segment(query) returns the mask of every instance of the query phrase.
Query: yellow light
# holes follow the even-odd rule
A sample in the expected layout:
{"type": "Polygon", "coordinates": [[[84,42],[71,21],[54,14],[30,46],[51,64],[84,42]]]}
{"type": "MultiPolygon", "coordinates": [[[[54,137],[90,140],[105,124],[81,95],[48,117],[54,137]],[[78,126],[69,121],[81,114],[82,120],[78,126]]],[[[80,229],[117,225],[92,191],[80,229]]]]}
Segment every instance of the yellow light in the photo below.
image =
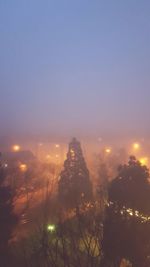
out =
{"type": "Polygon", "coordinates": [[[142,166],[144,166],[148,164],[148,158],[147,157],[143,157],[139,159],[139,163],[140,162],[142,166]]]}
{"type": "Polygon", "coordinates": [[[138,143],[134,143],[133,146],[134,150],[139,150],[140,148],[140,144],[138,143]]]}
{"type": "Polygon", "coordinates": [[[58,144],[56,144],[55,147],[58,148],[61,146],[58,144]]]}
{"type": "Polygon", "coordinates": [[[27,169],[27,165],[25,164],[20,164],[20,166],[19,167],[22,172],[25,172],[27,169]]]}
{"type": "Polygon", "coordinates": [[[72,159],[75,157],[75,152],[72,148],[70,151],[72,159]]]}
{"type": "Polygon", "coordinates": [[[109,154],[112,152],[111,148],[106,148],[105,151],[108,155],[109,154]]]}
{"type": "Polygon", "coordinates": [[[16,152],[20,151],[20,146],[18,145],[14,145],[12,148],[14,152],[16,152]]]}
{"type": "Polygon", "coordinates": [[[53,232],[56,230],[56,226],[54,224],[51,224],[47,225],[47,230],[52,233],[53,232]]]}

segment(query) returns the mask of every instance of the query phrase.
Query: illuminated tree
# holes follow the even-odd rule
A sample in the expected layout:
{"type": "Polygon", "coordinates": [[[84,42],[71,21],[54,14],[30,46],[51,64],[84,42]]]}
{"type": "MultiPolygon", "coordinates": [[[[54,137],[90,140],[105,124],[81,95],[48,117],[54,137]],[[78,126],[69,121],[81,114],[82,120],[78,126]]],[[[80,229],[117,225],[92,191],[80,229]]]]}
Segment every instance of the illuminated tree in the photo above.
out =
{"type": "Polygon", "coordinates": [[[132,263],[133,267],[146,267],[150,266],[150,195],[150,185],[148,180],[149,176],[149,172],[146,166],[142,166],[136,159],[135,157],[130,157],[128,164],[120,166],[118,172],[118,176],[110,184],[108,192],[108,206],[106,209],[106,214],[104,224],[104,234],[102,244],[103,251],[104,255],[101,266],[108,266],[119,267],[120,263],[123,258],[128,260],[132,263]]]}
{"type": "Polygon", "coordinates": [[[92,187],[89,176],[89,172],[86,165],[82,152],[80,144],[75,138],[73,138],[69,145],[69,150],[67,154],[67,158],[65,162],[64,163],[64,168],[60,175],[60,178],[58,188],[58,192],[59,198],[63,204],[67,207],[75,207],[79,206],[80,203],[85,202],[91,200],[92,196],[92,187]]]}

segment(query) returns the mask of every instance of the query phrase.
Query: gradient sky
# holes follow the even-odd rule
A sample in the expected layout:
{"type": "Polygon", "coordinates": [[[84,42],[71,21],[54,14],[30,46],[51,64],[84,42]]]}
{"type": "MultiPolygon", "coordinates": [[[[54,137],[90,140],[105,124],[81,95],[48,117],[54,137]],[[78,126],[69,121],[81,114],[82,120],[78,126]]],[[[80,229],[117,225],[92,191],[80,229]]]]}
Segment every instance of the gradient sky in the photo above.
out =
{"type": "Polygon", "coordinates": [[[37,0],[0,0],[0,128],[1,134],[8,133],[55,133],[73,135],[77,133],[98,135],[102,132],[122,133],[127,132],[145,134],[150,134],[150,16],[150,0],[37,0]]]}

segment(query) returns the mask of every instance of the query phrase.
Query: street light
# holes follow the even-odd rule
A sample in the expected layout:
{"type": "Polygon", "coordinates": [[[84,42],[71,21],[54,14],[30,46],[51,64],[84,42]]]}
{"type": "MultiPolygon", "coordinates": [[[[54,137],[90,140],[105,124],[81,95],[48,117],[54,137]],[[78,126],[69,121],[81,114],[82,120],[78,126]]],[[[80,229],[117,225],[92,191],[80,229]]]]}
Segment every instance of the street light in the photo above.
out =
{"type": "Polygon", "coordinates": [[[20,164],[20,166],[19,167],[22,172],[26,172],[27,168],[27,165],[25,164],[20,164]]]}
{"type": "Polygon", "coordinates": [[[55,232],[56,228],[57,227],[53,224],[48,224],[47,227],[47,231],[52,233],[55,232]]]}
{"type": "Polygon", "coordinates": [[[12,148],[14,152],[16,152],[20,151],[20,146],[16,144],[15,146],[14,144],[12,148]]]}
{"type": "Polygon", "coordinates": [[[108,154],[110,154],[112,151],[112,149],[110,148],[105,148],[105,152],[108,154]]]}
{"type": "Polygon", "coordinates": [[[140,162],[142,166],[146,166],[148,163],[148,158],[147,157],[143,157],[139,159],[139,163],[140,162]]]}
{"type": "Polygon", "coordinates": [[[133,144],[133,149],[135,150],[139,150],[140,148],[140,144],[136,142],[133,144]]]}
{"type": "Polygon", "coordinates": [[[58,148],[61,146],[59,144],[55,144],[55,147],[58,148]]]}

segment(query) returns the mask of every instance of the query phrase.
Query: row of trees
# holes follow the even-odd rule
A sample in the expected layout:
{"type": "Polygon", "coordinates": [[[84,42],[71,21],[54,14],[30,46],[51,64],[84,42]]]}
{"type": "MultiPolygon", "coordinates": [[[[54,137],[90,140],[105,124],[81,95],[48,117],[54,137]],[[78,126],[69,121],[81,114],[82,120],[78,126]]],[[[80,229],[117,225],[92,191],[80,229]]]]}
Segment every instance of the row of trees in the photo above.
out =
{"type": "MultiPolygon", "coordinates": [[[[95,200],[93,196],[91,183],[89,173],[82,152],[80,144],[74,137],[69,145],[69,149],[63,170],[60,174],[58,185],[58,199],[61,204],[56,227],[47,227],[50,218],[46,212],[49,208],[45,208],[46,220],[38,230],[30,239],[26,241],[26,245],[22,251],[24,255],[15,266],[32,266],[47,267],[51,266],[60,267],[75,267],[79,266],[84,267],[119,267],[123,259],[128,264],[132,264],[133,267],[150,267],[150,195],[149,170],[138,162],[135,157],[130,157],[128,164],[119,166],[117,177],[110,182],[104,182],[104,187],[102,186],[98,189],[99,195],[99,201],[95,200]],[[74,215],[71,217],[61,218],[61,214],[62,208],[69,212],[74,209],[74,215]],[[106,209],[102,209],[101,201],[104,205],[106,209]]],[[[2,233],[6,233],[6,227],[3,221],[6,221],[8,237],[6,234],[2,235],[0,250],[2,255],[6,254],[8,243],[16,218],[13,214],[13,196],[11,193],[11,188],[4,185],[4,170],[1,165],[0,179],[1,177],[0,190],[0,196],[2,200],[0,208],[1,217],[0,220],[2,233]]],[[[50,204],[46,200],[46,207],[50,204]]],[[[5,262],[3,257],[4,266],[5,262]]]]}
{"type": "Polygon", "coordinates": [[[128,164],[121,165],[118,170],[118,176],[109,184],[108,193],[108,205],[106,209],[105,215],[104,226],[104,231],[102,243],[102,249],[104,254],[102,264],[103,267],[110,267],[108,266],[118,267],[122,259],[124,258],[131,262],[133,267],[150,267],[150,192],[149,175],[149,171],[146,166],[141,166],[140,162],[137,161],[135,157],[130,157],[128,164]]]}
{"type": "MultiPolygon", "coordinates": [[[[103,254],[101,264],[104,267],[119,267],[123,258],[132,263],[133,267],[146,267],[150,266],[150,194],[149,171],[146,166],[142,166],[138,160],[133,156],[131,156],[127,164],[119,166],[117,177],[108,184],[107,193],[103,192],[106,198],[103,200],[107,203],[105,213],[103,224],[104,227],[103,232],[102,248],[103,254]]],[[[65,206],[74,207],[79,205],[84,202],[92,201],[92,186],[89,178],[89,174],[84,160],[79,142],[75,139],[73,139],[69,146],[69,151],[67,155],[67,160],[65,161],[64,168],[60,176],[59,187],[59,196],[61,201],[65,206]]],[[[104,187],[102,190],[106,188],[106,181],[104,181],[104,187]]]]}

